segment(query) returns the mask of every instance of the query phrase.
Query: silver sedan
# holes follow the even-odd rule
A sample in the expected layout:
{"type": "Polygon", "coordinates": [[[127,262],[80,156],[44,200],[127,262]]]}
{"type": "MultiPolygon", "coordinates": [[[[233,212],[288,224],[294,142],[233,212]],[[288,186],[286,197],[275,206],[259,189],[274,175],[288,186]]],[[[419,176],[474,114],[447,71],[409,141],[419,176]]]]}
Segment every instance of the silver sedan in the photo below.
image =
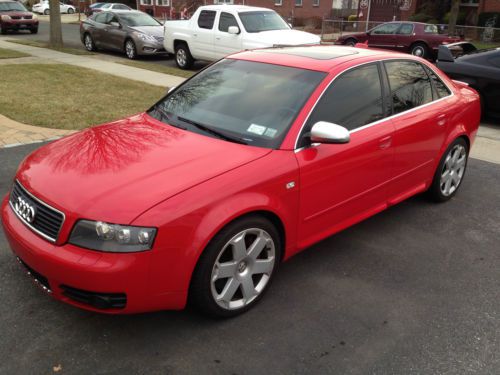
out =
{"type": "Polygon", "coordinates": [[[163,25],[158,21],[146,13],[138,11],[109,11],[107,12],[101,12],[82,22],[80,28],[80,34],[82,42],[88,51],[93,51],[97,49],[105,49],[125,52],[128,58],[134,59],[139,55],[147,55],[166,54],[163,44],[163,25]]]}

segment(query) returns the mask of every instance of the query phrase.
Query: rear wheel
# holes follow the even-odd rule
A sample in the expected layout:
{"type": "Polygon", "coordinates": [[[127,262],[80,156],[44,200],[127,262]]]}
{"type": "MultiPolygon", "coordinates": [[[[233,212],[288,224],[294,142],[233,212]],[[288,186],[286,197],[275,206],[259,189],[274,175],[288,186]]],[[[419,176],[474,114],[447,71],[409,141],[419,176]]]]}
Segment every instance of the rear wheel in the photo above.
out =
{"type": "Polygon", "coordinates": [[[428,56],[428,48],[426,44],[422,43],[416,43],[412,45],[410,49],[410,53],[415,56],[417,56],[423,58],[427,58],[428,56]]]}
{"type": "Polygon", "coordinates": [[[73,14],[74,12],[75,11],[71,8],[68,9],[68,14],[73,14]]]}
{"type": "Polygon", "coordinates": [[[50,10],[49,9],[45,9],[44,11],[44,15],[49,15],[50,14],[50,10]]]}
{"type": "Polygon", "coordinates": [[[213,317],[230,317],[238,315],[246,311],[255,305],[267,289],[280,261],[281,247],[280,237],[274,225],[265,218],[258,216],[248,216],[232,222],[214,237],[201,256],[194,272],[190,289],[190,302],[199,310],[213,317]]]}
{"type": "Polygon", "coordinates": [[[463,179],[468,161],[468,146],[466,141],[462,138],[458,138],[449,146],[443,156],[435,173],[432,184],[429,190],[429,195],[434,201],[441,202],[447,201],[455,195],[463,179]]]}
{"type": "Polygon", "coordinates": [[[344,43],[344,45],[351,46],[355,46],[357,44],[357,40],[353,38],[348,38],[344,43]]]}
{"type": "Polygon", "coordinates": [[[178,44],[175,49],[175,58],[177,66],[182,69],[187,69],[191,68],[194,62],[194,60],[191,54],[188,46],[184,43],[180,44],[178,44]]]}

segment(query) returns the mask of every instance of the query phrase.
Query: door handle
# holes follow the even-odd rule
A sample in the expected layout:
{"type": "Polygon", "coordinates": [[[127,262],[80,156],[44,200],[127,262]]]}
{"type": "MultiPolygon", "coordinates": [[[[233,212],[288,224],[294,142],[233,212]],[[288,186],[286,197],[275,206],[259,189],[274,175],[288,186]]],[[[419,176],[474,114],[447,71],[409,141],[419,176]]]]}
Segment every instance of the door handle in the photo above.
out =
{"type": "Polygon", "coordinates": [[[437,124],[438,126],[442,126],[446,124],[446,116],[444,114],[437,116],[437,124]]]}
{"type": "Polygon", "coordinates": [[[392,136],[389,135],[389,136],[384,137],[379,140],[379,148],[382,149],[386,149],[390,147],[392,143],[392,136]]]}
{"type": "Polygon", "coordinates": [[[193,34],[193,37],[197,37],[197,34],[193,34]]]}

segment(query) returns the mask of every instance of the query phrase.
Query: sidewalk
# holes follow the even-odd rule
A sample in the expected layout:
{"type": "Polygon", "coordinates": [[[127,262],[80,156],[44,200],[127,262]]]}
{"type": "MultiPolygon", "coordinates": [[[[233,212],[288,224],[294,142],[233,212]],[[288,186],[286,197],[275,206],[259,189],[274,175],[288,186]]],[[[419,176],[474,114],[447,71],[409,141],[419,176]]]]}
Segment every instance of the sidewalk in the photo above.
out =
{"type": "Polygon", "coordinates": [[[183,82],[185,78],[174,76],[133,67],[108,61],[104,61],[90,56],[78,55],[74,55],[44,48],[28,46],[15,43],[10,43],[0,38],[0,48],[10,49],[26,53],[35,57],[45,60],[72,65],[95,70],[105,73],[124,78],[167,88],[176,86],[183,82]]]}

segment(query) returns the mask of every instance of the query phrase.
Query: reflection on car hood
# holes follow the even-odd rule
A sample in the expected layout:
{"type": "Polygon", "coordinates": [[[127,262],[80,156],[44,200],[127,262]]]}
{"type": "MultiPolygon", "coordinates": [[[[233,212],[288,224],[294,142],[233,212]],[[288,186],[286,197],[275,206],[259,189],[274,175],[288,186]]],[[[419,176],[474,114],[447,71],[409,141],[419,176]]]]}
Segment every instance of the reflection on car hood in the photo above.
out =
{"type": "Polygon", "coordinates": [[[249,33],[248,36],[249,40],[250,40],[271,46],[274,45],[291,45],[314,44],[320,44],[320,37],[316,35],[309,33],[297,30],[273,30],[271,31],[265,31],[257,33],[249,33]]]}
{"type": "Polygon", "coordinates": [[[232,143],[179,129],[162,123],[144,113],[133,117],[105,125],[87,129],[42,147],[27,157],[20,167],[17,178],[31,192],[41,199],[65,212],[76,212],[78,217],[126,224],[152,206],[200,183],[257,159],[269,153],[270,149],[261,148],[232,143]]]}
{"type": "Polygon", "coordinates": [[[163,37],[163,26],[157,25],[159,26],[142,26],[128,27],[132,30],[140,32],[144,34],[150,35],[156,37],[163,37]]]}

